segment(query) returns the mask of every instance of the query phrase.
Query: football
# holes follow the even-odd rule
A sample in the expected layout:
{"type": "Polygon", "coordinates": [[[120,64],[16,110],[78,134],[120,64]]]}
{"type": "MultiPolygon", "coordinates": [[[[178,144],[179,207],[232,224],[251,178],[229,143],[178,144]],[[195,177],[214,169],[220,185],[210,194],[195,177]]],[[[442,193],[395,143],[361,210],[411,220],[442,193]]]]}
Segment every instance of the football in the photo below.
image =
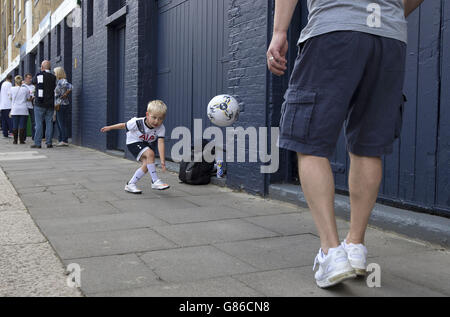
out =
{"type": "Polygon", "coordinates": [[[226,127],[230,126],[238,120],[240,111],[239,104],[236,99],[232,96],[228,95],[218,95],[211,100],[208,105],[207,110],[207,114],[211,122],[215,125],[222,127],[226,127]]]}

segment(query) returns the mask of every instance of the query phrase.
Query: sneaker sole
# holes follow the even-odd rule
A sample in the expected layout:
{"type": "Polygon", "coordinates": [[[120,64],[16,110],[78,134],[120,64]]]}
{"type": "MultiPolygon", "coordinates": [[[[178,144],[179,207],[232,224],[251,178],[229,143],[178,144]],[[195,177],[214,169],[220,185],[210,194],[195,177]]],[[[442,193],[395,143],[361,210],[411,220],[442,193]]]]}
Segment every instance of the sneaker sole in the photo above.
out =
{"type": "Polygon", "coordinates": [[[344,281],[349,279],[356,278],[357,274],[353,271],[348,271],[350,272],[345,272],[332,277],[327,279],[324,281],[316,281],[317,285],[321,288],[327,288],[338,284],[344,281]]]}
{"type": "Polygon", "coordinates": [[[170,186],[163,188],[153,188],[152,186],[152,189],[156,190],[160,190],[161,191],[166,190],[170,188],[170,186]]]}
{"type": "Polygon", "coordinates": [[[138,195],[142,194],[142,190],[141,192],[133,192],[126,189],[125,188],[125,192],[132,194],[138,195]]]}
{"type": "Polygon", "coordinates": [[[365,276],[367,275],[367,271],[364,269],[360,269],[354,268],[355,272],[357,276],[365,276]]]}

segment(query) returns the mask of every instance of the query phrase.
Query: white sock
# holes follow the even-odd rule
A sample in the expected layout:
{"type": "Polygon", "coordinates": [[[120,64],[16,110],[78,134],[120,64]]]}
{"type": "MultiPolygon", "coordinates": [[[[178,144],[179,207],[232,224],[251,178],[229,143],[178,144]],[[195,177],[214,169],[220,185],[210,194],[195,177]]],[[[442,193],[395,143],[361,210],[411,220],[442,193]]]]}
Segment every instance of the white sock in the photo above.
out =
{"type": "Polygon", "coordinates": [[[130,179],[129,184],[136,184],[146,173],[143,172],[141,168],[139,168],[135,173],[131,180],[130,179]]]}
{"type": "Polygon", "coordinates": [[[156,172],[156,165],[154,164],[148,164],[147,167],[150,175],[152,179],[153,184],[154,183],[159,180],[159,178],[156,172]]]}

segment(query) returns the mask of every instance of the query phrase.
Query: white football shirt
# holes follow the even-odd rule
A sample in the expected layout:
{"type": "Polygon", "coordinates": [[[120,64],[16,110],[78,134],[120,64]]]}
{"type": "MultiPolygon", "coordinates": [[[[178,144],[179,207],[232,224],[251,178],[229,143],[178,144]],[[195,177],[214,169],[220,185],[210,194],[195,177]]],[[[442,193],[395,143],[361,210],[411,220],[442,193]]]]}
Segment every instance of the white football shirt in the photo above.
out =
{"type": "Polygon", "coordinates": [[[165,128],[163,124],[156,128],[151,128],[145,123],[144,118],[134,118],[126,123],[127,137],[127,142],[126,140],[127,145],[139,142],[145,142],[150,143],[155,142],[159,138],[165,138],[165,128]],[[144,122],[143,126],[145,134],[139,130],[137,121],[140,120],[144,122]]]}

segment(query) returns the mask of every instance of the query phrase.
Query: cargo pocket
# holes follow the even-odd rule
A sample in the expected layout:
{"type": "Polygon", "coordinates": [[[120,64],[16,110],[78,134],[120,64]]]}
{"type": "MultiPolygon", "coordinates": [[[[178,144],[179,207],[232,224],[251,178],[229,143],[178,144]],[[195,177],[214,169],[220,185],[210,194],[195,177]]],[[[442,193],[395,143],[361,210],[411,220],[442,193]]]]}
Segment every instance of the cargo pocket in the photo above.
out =
{"type": "Polygon", "coordinates": [[[395,127],[395,139],[396,139],[400,138],[403,124],[403,120],[405,103],[407,102],[407,99],[405,95],[403,93],[402,98],[400,104],[396,122],[395,127]]]}
{"type": "Polygon", "coordinates": [[[306,91],[298,91],[288,90],[285,95],[285,102],[283,105],[281,122],[280,123],[280,131],[282,136],[302,142],[306,142],[309,132],[310,124],[316,100],[316,92],[306,91]]]}

